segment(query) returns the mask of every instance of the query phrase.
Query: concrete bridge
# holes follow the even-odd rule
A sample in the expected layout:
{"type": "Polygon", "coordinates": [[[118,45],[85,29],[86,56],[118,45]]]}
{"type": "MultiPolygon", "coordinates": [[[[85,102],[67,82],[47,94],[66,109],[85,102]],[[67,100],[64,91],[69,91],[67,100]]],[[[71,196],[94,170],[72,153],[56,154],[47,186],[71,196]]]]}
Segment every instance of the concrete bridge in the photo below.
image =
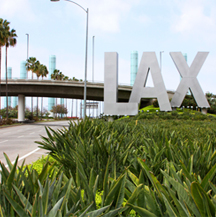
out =
{"type": "MultiPolygon", "coordinates": [[[[21,115],[23,118],[24,111],[25,97],[47,97],[64,98],[83,99],[84,93],[84,82],[76,81],[66,81],[48,80],[14,79],[8,79],[8,96],[18,96],[18,121],[25,121],[19,118],[21,115]]],[[[104,91],[104,83],[97,83],[87,82],[87,100],[103,101],[104,91]]],[[[132,86],[122,85],[118,85],[118,102],[128,102],[132,90],[132,86]]],[[[6,81],[1,79],[1,96],[6,96],[6,81]]],[[[142,99],[141,105],[143,107],[150,104],[151,99],[142,99]]],[[[167,91],[169,98],[172,98],[174,91],[167,91]]]]}

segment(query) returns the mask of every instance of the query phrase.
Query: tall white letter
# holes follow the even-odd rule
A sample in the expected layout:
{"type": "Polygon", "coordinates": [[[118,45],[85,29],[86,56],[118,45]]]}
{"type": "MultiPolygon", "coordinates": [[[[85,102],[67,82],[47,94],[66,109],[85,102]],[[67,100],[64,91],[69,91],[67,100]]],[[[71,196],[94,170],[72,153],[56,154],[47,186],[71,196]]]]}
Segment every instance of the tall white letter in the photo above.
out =
{"type": "Polygon", "coordinates": [[[191,66],[189,68],[181,52],[170,52],[170,54],[182,78],[180,83],[172,99],[171,103],[172,107],[180,107],[189,88],[190,88],[191,91],[198,106],[202,108],[204,107],[206,108],[210,107],[208,102],[206,98],[196,77],[198,74],[202,66],[206,59],[207,58],[208,52],[198,52],[191,66]]]}
{"type": "Polygon", "coordinates": [[[142,56],[141,62],[138,70],[133,88],[130,98],[129,102],[132,103],[140,103],[141,98],[157,98],[160,108],[161,111],[172,111],[171,106],[169,102],[168,96],[163,80],[155,52],[144,52],[142,56]],[[150,70],[152,70],[151,71],[154,87],[148,87],[150,88],[145,87],[147,82],[148,74],[150,70]]]}
{"type": "Polygon", "coordinates": [[[117,103],[118,97],[118,54],[115,52],[106,52],[105,54],[104,85],[104,114],[107,115],[136,115],[138,112],[138,103],[117,103]]]}

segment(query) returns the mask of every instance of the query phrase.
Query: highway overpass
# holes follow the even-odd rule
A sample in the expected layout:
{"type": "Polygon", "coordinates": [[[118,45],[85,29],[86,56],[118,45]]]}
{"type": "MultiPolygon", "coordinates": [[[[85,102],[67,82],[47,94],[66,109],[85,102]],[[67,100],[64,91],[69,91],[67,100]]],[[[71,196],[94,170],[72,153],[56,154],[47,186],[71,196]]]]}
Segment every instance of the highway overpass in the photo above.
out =
{"type": "MultiPolygon", "coordinates": [[[[28,97],[45,97],[66,98],[83,99],[84,93],[84,82],[76,81],[66,81],[48,80],[14,79],[8,79],[8,96],[17,96],[21,94],[28,97]]],[[[104,83],[97,83],[87,82],[87,100],[103,101],[104,89],[104,83]]],[[[118,85],[118,102],[128,102],[132,88],[131,86],[123,85],[118,85]]],[[[5,80],[1,80],[1,96],[6,96],[6,84],[5,80]]],[[[172,98],[174,91],[167,91],[169,98],[172,98]]],[[[149,99],[143,99],[145,102],[149,101],[149,99]]]]}
{"type": "MultiPolygon", "coordinates": [[[[8,79],[8,96],[31,97],[45,97],[64,98],[83,99],[84,93],[84,82],[76,81],[63,81],[51,80],[17,79],[8,79]]],[[[104,83],[97,83],[87,82],[87,100],[103,101],[104,89],[104,83]]],[[[132,90],[132,86],[122,85],[118,85],[118,102],[128,102],[132,90]]],[[[0,92],[1,96],[6,96],[6,81],[1,79],[1,87],[0,92]]],[[[142,99],[142,104],[141,102],[142,107],[149,104],[151,99],[145,98],[147,99],[142,99]]],[[[172,98],[174,91],[167,91],[169,98],[172,98]]]]}

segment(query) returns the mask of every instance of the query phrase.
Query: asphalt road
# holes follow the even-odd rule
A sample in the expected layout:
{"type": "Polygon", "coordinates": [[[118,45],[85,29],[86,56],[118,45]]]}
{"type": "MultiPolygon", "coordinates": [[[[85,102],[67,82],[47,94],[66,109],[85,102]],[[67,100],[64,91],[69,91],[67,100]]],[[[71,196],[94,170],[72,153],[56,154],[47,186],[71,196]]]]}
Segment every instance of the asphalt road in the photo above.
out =
{"type": "Polygon", "coordinates": [[[25,124],[17,126],[12,126],[4,128],[0,128],[0,161],[4,163],[5,165],[7,164],[3,154],[5,152],[8,156],[12,163],[16,158],[18,154],[19,156],[19,165],[21,164],[24,159],[25,159],[25,164],[28,164],[33,162],[43,155],[46,155],[46,150],[40,149],[38,148],[38,144],[35,143],[35,141],[42,141],[41,136],[46,136],[45,126],[48,126],[55,130],[65,127],[67,128],[69,126],[69,122],[67,121],[57,121],[53,122],[48,122],[29,124],[25,124]]]}

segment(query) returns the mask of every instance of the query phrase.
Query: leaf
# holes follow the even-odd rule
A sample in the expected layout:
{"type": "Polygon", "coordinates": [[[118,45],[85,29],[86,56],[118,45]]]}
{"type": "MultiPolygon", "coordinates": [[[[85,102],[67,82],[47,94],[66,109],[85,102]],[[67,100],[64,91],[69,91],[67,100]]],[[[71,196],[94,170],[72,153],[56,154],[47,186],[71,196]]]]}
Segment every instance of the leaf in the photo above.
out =
{"type": "Polygon", "coordinates": [[[83,212],[79,217],[84,217],[85,215],[91,207],[93,205],[93,201],[83,212]]]}
{"type": "Polygon", "coordinates": [[[128,169],[128,174],[130,178],[136,186],[139,184],[139,178],[138,178],[129,170],[128,169]]]}
{"type": "Polygon", "coordinates": [[[69,197],[71,188],[72,180],[72,178],[70,178],[67,184],[65,185],[67,185],[67,189],[65,195],[64,194],[64,199],[61,206],[60,210],[63,210],[63,207],[66,206],[66,203],[69,197]]]}
{"type": "MultiPolygon", "coordinates": [[[[142,190],[141,190],[143,186],[143,184],[139,184],[141,185],[138,185],[131,195],[127,201],[126,206],[129,202],[129,204],[135,204],[136,200],[137,200],[140,193],[144,191],[142,190]]],[[[127,210],[124,214],[124,215],[128,216],[128,215],[130,211],[131,210],[127,210]]]]}
{"type": "Polygon", "coordinates": [[[11,191],[12,187],[12,184],[14,180],[17,167],[16,169],[17,165],[18,159],[18,157],[17,157],[11,171],[7,179],[7,183],[9,191],[11,191]]]}
{"type": "Polygon", "coordinates": [[[202,188],[197,182],[193,182],[191,185],[191,193],[194,201],[200,212],[201,216],[205,217],[207,214],[206,212],[208,208],[209,209],[213,217],[215,214],[215,210],[214,206],[210,200],[208,196],[204,190],[202,188]],[[207,202],[205,205],[204,201],[207,200],[207,202]]]}
{"type": "Polygon", "coordinates": [[[32,212],[32,206],[28,200],[26,198],[14,184],[13,187],[17,194],[23,206],[27,205],[26,208],[28,210],[31,212],[32,212]]]}
{"type": "Polygon", "coordinates": [[[9,166],[10,172],[12,170],[13,166],[11,162],[6,153],[3,153],[4,156],[7,162],[8,168],[9,166]]]}
{"type": "Polygon", "coordinates": [[[116,202],[116,207],[117,205],[119,206],[123,196],[122,191],[124,191],[124,187],[126,175],[126,173],[122,175],[116,180],[116,181],[114,185],[110,190],[105,200],[105,205],[107,205],[111,204],[115,197],[118,192],[118,198],[116,202]]]}
{"type": "Polygon", "coordinates": [[[164,199],[165,205],[167,209],[167,211],[169,215],[170,216],[177,217],[177,214],[175,209],[172,204],[171,204],[163,193],[162,194],[162,195],[164,199]]]}
{"type": "Polygon", "coordinates": [[[216,195],[216,187],[213,183],[209,181],[210,186],[212,189],[215,195],[216,195]]]}
{"type": "Polygon", "coordinates": [[[47,216],[48,217],[52,217],[56,216],[57,212],[61,205],[64,198],[63,196],[60,200],[59,198],[59,200],[55,205],[50,211],[47,216]]]}
{"type": "Polygon", "coordinates": [[[113,217],[117,215],[117,214],[122,212],[126,210],[128,208],[126,207],[122,207],[124,208],[120,208],[112,210],[107,213],[101,216],[104,217],[113,217]]]}
{"type": "Polygon", "coordinates": [[[86,216],[83,217],[94,217],[99,216],[106,210],[111,206],[109,205],[104,207],[103,207],[97,210],[92,211],[84,215],[86,216]]]}
{"type": "Polygon", "coordinates": [[[103,181],[103,191],[104,191],[103,193],[102,206],[105,204],[105,200],[107,196],[109,188],[109,182],[108,184],[109,180],[108,182],[109,168],[109,160],[108,158],[106,168],[103,181]]]}
{"type": "Polygon", "coordinates": [[[133,208],[139,215],[145,217],[143,216],[148,217],[158,217],[153,213],[152,213],[145,209],[138,206],[132,205],[133,204],[128,204],[131,208],[132,206],[132,210],[133,208]]]}
{"type": "Polygon", "coordinates": [[[169,189],[169,192],[175,204],[179,214],[181,217],[188,217],[192,216],[188,213],[188,211],[184,205],[178,200],[176,196],[173,192],[173,191],[169,189]]]}
{"type": "Polygon", "coordinates": [[[43,190],[42,198],[43,208],[43,214],[46,215],[47,213],[48,206],[49,194],[49,187],[50,187],[49,183],[49,179],[47,178],[44,189],[43,190]]]}
{"type": "Polygon", "coordinates": [[[216,172],[216,163],[206,175],[202,181],[201,186],[204,190],[206,190],[209,184],[209,180],[210,182],[214,176],[216,172]]]}
{"type": "Polygon", "coordinates": [[[193,201],[191,196],[190,196],[189,192],[185,190],[184,186],[175,180],[166,173],[165,172],[161,170],[162,173],[166,178],[173,186],[177,192],[178,193],[178,197],[184,201],[187,206],[188,206],[190,210],[191,209],[196,216],[197,217],[201,216],[200,215],[200,214],[196,206],[193,201]]]}
{"type": "Polygon", "coordinates": [[[41,184],[42,183],[43,183],[48,174],[48,170],[49,164],[48,161],[44,166],[39,176],[38,177],[38,178],[41,184]]]}
{"type": "Polygon", "coordinates": [[[16,213],[20,216],[24,217],[28,217],[28,215],[24,210],[16,201],[12,199],[10,195],[5,191],[4,192],[4,193],[7,199],[12,206],[16,213]]]}
{"type": "Polygon", "coordinates": [[[190,182],[194,181],[194,179],[190,174],[187,169],[184,163],[180,160],[180,163],[182,168],[185,175],[190,181],[190,182]]]}

